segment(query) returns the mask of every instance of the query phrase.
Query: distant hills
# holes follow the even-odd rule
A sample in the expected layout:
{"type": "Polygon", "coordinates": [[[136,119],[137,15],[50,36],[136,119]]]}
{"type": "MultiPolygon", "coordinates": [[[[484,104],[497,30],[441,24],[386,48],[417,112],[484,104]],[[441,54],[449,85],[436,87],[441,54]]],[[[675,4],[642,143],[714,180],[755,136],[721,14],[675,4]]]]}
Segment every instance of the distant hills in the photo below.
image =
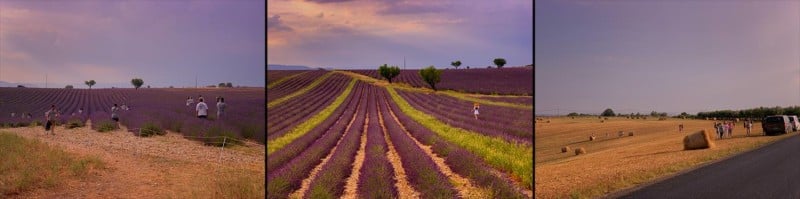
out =
{"type": "Polygon", "coordinates": [[[26,87],[33,87],[33,85],[29,84],[10,83],[9,82],[1,81],[0,82],[0,87],[17,87],[18,85],[22,85],[26,87]]]}
{"type": "Polygon", "coordinates": [[[281,65],[274,64],[270,65],[267,65],[267,70],[309,70],[316,69],[318,68],[307,67],[309,66],[293,65],[281,65]]]}

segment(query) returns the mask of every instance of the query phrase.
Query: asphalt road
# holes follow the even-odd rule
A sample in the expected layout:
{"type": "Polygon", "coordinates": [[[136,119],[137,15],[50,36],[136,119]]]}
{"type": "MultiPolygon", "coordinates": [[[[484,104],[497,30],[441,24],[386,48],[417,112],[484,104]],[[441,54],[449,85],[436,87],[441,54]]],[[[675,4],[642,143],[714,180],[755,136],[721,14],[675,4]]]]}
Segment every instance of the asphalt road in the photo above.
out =
{"type": "Polygon", "coordinates": [[[705,166],[642,188],[620,197],[628,199],[677,198],[700,198],[707,199],[722,198],[726,199],[739,198],[745,198],[749,199],[764,198],[776,199],[789,198],[800,199],[800,135],[793,135],[790,137],[752,151],[741,154],[719,162],[705,166]]]}

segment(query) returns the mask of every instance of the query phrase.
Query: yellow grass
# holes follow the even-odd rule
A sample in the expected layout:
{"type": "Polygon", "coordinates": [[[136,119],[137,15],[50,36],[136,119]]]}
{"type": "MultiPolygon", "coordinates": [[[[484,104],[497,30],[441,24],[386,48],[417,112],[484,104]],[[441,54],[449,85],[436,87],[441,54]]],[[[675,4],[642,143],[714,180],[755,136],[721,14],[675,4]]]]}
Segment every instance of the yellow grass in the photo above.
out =
{"type": "Polygon", "coordinates": [[[714,140],[716,148],[684,151],[682,141],[684,136],[702,129],[712,130],[714,121],[671,119],[657,122],[657,118],[640,119],[636,120],[614,117],[603,123],[596,117],[577,117],[573,119],[566,117],[559,118],[548,118],[552,123],[536,123],[535,140],[535,198],[593,198],[624,189],[697,166],[701,164],[751,150],[759,146],[794,135],[770,136],[763,136],[759,123],[755,123],[751,137],[745,137],[745,130],[741,122],[736,125],[731,139],[714,140]],[[584,147],[588,153],[578,156],[571,152],[562,153],[561,148],[565,146],[573,148],[584,147]],[[683,133],[678,132],[678,126],[682,122],[685,128],[683,133]],[[592,133],[598,138],[594,141],[587,141],[592,133]],[[617,132],[622,130],[626,133],[623,137],[617,137],[617,132]],[[630,131],[635,132],[635,136],[627,136],[630,131]]]}

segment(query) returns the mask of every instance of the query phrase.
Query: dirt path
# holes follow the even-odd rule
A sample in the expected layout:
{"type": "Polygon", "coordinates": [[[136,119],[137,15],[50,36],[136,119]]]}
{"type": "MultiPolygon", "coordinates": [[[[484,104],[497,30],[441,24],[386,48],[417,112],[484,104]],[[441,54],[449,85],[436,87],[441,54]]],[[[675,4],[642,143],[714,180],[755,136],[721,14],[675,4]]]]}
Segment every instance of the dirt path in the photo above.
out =
{"type": "Polygon", "coordinates": [[[365,119],[361,136],[360,146],[355,157],[353,165],[354,165],[351,171],[351,175],[346,179],[346,183],[344,192],[341,198],[346,199],[353,199],[357,198],[357,191],[358,183],[360,172],[359,172],[363,165],[365,157],[366,137],[369,122],[369,117],[364,117],[365,119]]]}
{"type": "Polygon", "coordinates": [[[31,139],[35,139],[69,152],[84,156],[96,156],[106,163],[106,169],[101,171],[95,176],[91,176],[86,179],[69,180],[62,185],[49,189],[39,189],[17,196],[21,198],[157,198],[214,197],[206,195],[202,189],[209,186],[220,171],[231,169],[261,175],[265,173],[264,153],[266,147],[259,145],[242,147],[243,150],[234,150],[205,146],[197,142],[190,141],[175,133],[149,138],[139,138],[124,130],[119,130],[108,133],[100,133],[92,130],[87,127],[71,129],[56,126],[55,135],[45,135],[42,128],[33,128],[23,127],[1,130],[31,139]],[[218,164],[221,160],[225,164],[218,164]]]}
{"type": "MultiPolygon", "coordinates": [[[[401,162],[400,157],[397,152],[393,144],[390,139],[383,121],[384,121],[380,108],[377,108],[378,113],[379,123],[382,129],[384,136],[384,138],[388,146],[387,158],[391,164],[394,169],[396,182],[395,186],[397,187],[399,198],[420,198],[420,193],[418,192],[411,186],[401,162]]],[[[376,100],[377,104],[380,100],[376,100]]]]}

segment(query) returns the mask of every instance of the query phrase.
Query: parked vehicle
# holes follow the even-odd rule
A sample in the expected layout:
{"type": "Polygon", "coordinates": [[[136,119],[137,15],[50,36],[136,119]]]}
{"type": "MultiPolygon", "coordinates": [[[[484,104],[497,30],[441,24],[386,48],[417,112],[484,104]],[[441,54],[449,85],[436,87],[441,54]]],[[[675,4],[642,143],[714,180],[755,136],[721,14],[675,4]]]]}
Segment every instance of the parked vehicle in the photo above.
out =
{"type": "Polygon", "coordinates": [[[788,117],[793,128],[791,129],[794,131],[798,131],[799,128],[800,130],[800,121],[798,121],[798,117],[794,115],[789,115],[788,117]]]}
{"type": "Polygon", "coordinates": [[[763,119],[762,124],[762,128],[765,134],[768,135],[781,134],[785,134],[791,132],[793,126],[790,121],[789,116],[783,115],[776,115],[772,116],[768,116],[763,119]]]}

